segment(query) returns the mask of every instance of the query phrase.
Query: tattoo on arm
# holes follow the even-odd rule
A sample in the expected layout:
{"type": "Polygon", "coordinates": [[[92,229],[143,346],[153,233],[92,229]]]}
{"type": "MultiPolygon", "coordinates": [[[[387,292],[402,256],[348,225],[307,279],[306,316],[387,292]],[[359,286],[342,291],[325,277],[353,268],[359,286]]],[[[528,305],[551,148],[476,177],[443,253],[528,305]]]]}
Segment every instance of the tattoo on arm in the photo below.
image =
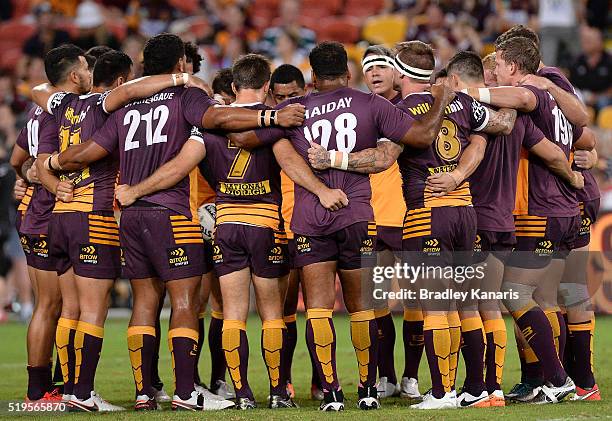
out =
{"type": "Polygon", "coordinates": [[[402,146],[389,141],[383,141],[385,142],[380,142],[376,148],[371,148],[349,154],[348,170],[363,173],[378,173],[383,171],[390,167],[397,159],[402,150],[402,146]]]}
{"type": "Polygon", "coordinates": [[[517,112],[515,109],[507,108],[502,108],[497,111],[489,110],[489,121],[482,131],[486,133],[495,135],[500,134],[508,135],[512,131],[517,116],[517,112]]]}

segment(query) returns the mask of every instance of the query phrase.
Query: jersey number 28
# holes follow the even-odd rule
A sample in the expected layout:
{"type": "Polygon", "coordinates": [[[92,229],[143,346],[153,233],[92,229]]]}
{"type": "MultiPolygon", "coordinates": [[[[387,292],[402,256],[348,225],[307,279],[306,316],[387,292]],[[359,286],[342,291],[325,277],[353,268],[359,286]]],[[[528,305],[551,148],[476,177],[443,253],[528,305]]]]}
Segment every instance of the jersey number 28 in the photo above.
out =
{"type": "MultiPolygon", "coordinates": [[[[350,153],[355,148],[357,135],[355,130],[357,126],[357,119],[355,115],[351,113],[342,113],[335,118],[333,126],[336,132],[336,147],[338,151],[350,153]]],[[[332,133],[332,123],[326,119],[321,119],[314,122],[309,129],[308,125],[304,127],[304,135],[309,142],[315,142],[315,140],[320,138],[320,145],[327,150],[332,133]]]]}

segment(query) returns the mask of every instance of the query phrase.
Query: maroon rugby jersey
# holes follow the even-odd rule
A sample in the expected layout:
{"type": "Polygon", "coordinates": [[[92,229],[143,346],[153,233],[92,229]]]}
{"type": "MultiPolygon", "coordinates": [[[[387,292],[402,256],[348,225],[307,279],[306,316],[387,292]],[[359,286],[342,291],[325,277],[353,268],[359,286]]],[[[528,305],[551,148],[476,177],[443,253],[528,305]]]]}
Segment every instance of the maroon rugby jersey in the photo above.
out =
{"type": "MultiPolygon", "coordinates": [[[[576,190],[550,172],[548,168],[536,156],[528,155],[528,168],[523,163],[523,168],[519,167],[517,198],[515,214],[526,214],[538,216],[569,217],[579,215],[578,202],[576,196],[576,190]]],[[[524,88],[531,90],[534,94],[537,100],[536,108],[528,114],[534,123],[548,139],[554,142],[562,149],[569,160],[574,136],[574,129],[560,109],[550,93],[525,84],[524,88]]]]}
{"type": "MultiPolygon", "coordinates": [[[[104,100],[110,91],[101,94],[97,93],[82,95],[64,92],[56,93],[49,98],[47,109],[54,116],[59,129],[59,151],[63,153],[69,146],[79,144],[91,138],[102,126],[108,117],[104,107],[104,100]]],[[[74,212],[109,211],[113,210],[114,189],[117,173],[117,157],[110,156],[93,163],[82,170],[60,174],[60,180],[71,180],[75,185],[73,201],[66,203],[57,201],[53,212],[74,212]]]]}
{"type": "MultiPolygon", "coordinates": [[[[27,122],[20,132],[16,141],[17,145],[29,153],[31,157],[36,158],[39,153],[51,153],[57,151],[58,137],[58,128],[53,116],[45,112],[41,107],[33,106],[28,113],[27,118],[27,122]],[[49,150],[47,145],[51,145],[56,144],[54,150],[49,150]]],[[[22,234],[47,234],[47,228],[55,202],[55,197],[40,184],[34,184],[31,197],[26,209],[19,208],[23,213],[20,229],[22,234]]]]}
{"type": "MultiPolygon", "coordinates": [[[[274,156],[271,145],[261,146],[250,151],[235,147],[222,132],[205,131],[203,135],[208,165],[215,181],[216,203],[217,208],[216,223],[240,223],[268,227],[276,230],[280,228],[281,182],[280,173],[280,168],[274,156]]],[[[269,108],[262,103],[245,105],[235,104],[250,109],[264,110],[269,108]]]]}
{"type": "MultiPolygon", "coordinates": [[[[289,139],[298,153],[308,162],[308,150],[311,142],[319,144],[328,150],[344,151],[349,153],[376,147],[378,139],[387,138],[393,141],[400,141],[412,125],[413,120],[395,107],[387,100],[375,94],[362,92],[345,86],[331,91],[311,93],[305,96],[290,99],[278,107],[281,107],[289,103],[298,103],[306,106],[306,114],[304,126],[288,129],[264,129],[256,131],[262,143],[269,143],[284,137],[289,139]]],[[[291,230],[295,233],[314,236],[331,234],[357,222],[373,221],[373,211],[370,203],[371,189],[368,175],[334,169],[314,172],[328,188],[341,189],[348,197],[349,205],[333,213],[321,206],[317,197],[296,184],[295,189],[295,205],[291,222],[291,230]]]]}
{"type": "MultiPolygon", "coordinates": [[[[550,66],[545,66],[539,70],[537,74],[548,79],[563,90],[577,96],[574,88],[567,78],[558,68],[550,66]]],[[[584,183],[585,181],[584,189],[576,191],[577,199],[582,202],[588,201],[600,198],[600,191],[597,183],[591,171],[589,170],[580,170],[584,177],[584,183]]],[[[575,135],[573,139],[578,139],[581,135],[575,135]]],[[[574,170],[578,170],[578,168],[574,166],[574,170]]]]}
{"type": "MultiPolygon", "coordinates": [[[[203,116],[210,105],[217,104],[203,91],[196,88],[172,87],[163,90],[147,98],[131,102],[113,113],[102,128],[91,139],[112,154],[118,150],[120,165],[120,184],[135,185],[147,178],[161,166],[176,156],[190,136],[192,126],[201,126],[203,116]]],[[[190,207],[190,188],[189,177],[186,177],[172,188],[144,196],[142,200],[169,208],[191,219],[198,213],[190,207]]],[[[201,141],[200,137],[194,136],[193,138],[201,141]]]]}
{"type": "Polygon", "coordinates": [[[517,175],[522,148],[530,149],[546,137],[543,134],[526,114],[520,114],[516,120],[512,132],[508,135],[501,135],[490,139],[487,144],[483,160],[470,178],[470,184],[473,197],[473,202],[477,216],[477,225],[479,230],[502,232],[511,232],[515,230],[513,212],[515,203],[513,199],[516,195],[517,185],[517,175]]]}
{"type": "MultiPolygon", "coordinates": [[[[472,205],[471,189],[469,181],[465,181],[453,191],[442,197],[433,197],[431,191],[426,188],[426,181],[429,176],[438,173],[453,171],[457,166],[462,153],[469,144],[469,138],[472,132],[480,131],[487,125],[490,111],[467,94],[457,93],[457,97],[448,105],[445,111],[445,117],[438,137],[430,147],[425,149],[405,148],[398,160],[400,170],[402,174],[404,195],[408,210],[426,207],[461,206],[467,206],[472,205]]],[[[435,99],[429,92],[408,94],[397,106],[415,119],[421,119],[430,109],[435,99]]]]}

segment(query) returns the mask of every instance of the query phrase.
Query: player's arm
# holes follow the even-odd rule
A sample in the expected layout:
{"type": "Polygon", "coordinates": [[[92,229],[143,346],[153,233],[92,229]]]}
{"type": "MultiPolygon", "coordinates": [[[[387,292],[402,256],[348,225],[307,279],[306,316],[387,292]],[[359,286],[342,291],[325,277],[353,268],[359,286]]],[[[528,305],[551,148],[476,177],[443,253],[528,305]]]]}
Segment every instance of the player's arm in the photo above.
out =
{"type": "Polygon", "coordinates": [[[209,107],[203,115],[201,125],[206,129],[214,130],[239,131],[254,129],[258,127],[278,126],[283,127],[292,127],[301,126],[304,120],[305,112],[305,107],[300,104],[290,104],[279,110],[256,110],[245,108],[220,105],[213,105],[209,107]]]}
{"type": "Polygon", "coordinates": [[[328,151],[318,144],[311,142],[311,146],[308,151],[309,159],[311,166],[318,170],[324,170],[330,168],[334,168],[343,170],[369,174],[382,172],[388,168],[396,161],[403,149],[403,146],[390,141],[379,141],[376,148],[370,148],[362,150],[358,152],[349,153],[333,151],[328,151]]]}
{"type": "Polygon", "coordinates": [[[104,158],[109,155],[109,151],[90,139],[86,141],[86,142],[68,147],[65,151],[59,154],[50,155],[44,162],[45,168],[52,171],[73,171],[82,169],[86,167],[90,164],[104,158]]]}
{"type": "Polygon", "coordinates": [[[488,134],[495,135],[509,135],[513,130],[517,115],[517,110],[510,108],[501,108],[497,111],[489,109],[488,111],[489,115],[488,121],[484,128],[481,131],[488,134]]]}
{"type": "Polygon", "coordinates": [[[205,90],[210,88],[200,79],[187,73],[178,73],[176,74],[170,74],[146,76],[127,82],[113,89],[106,97],[104,101],[104,108],[107,113],[111,113],[122,107],[133,100],[150,97],[161,90],[175,86],[192,86],[205,90]]]}
{"type": "Polygon", "coordinates": [[[31,90],[32,101],[45,110],[49,111],[48,106],[49,98],[56,93],[63,91],[47,82],[36,86],[31,90]]]}
{"type": "Polygon", "coordinates": [[[28,161],[30,157],[29,152],[24,149],[17,144],[15,144],[10,158],[10,164],[13,168],[18,176],[23,179],[26,179],[25,175],[26,173],[23,167],[28,161]]]}
{"type": "Polygon", "coordinates": [[[565,154],[561,148],[546,138],[545,138],[530,148],[529,152],[539,157],[549,169],[549,170],[575,188],[580,189],[584,187],[584,180],[582,174],[577,171],[573,171],[569,162],[565,154]]]}
{"type": "Polygon", "coordinates": [[[586,106],[577,96],[572,93],[567,91],[547,78],[532,74],[528,74],[520,82],[520,84],[527,84],[549,92],[554,98],[562,112],[571,123],[580,126],[586,126],[590,120],[586,106]]]}
{"type": "Polygon", "coordinates": [[[183,146],[178,155],[160,167],[152,174],[147,178],[134,186],[122,185],[118,186],[116,190],[116,197],[122,206],[128,206],[132,204],[140,198],[151,194],[155,192],[171,188],[188,175],[199,163],[206,155],[206,150],[203,140],[191,137],[183,146]]]}
{"type": "Polygon", "coordinates": [[[348,199],[345,193],[338,189],[331,189],[321,182],[315,175],[301,156],[295,150],[290,141],[286,139],[281,139],[272,146],[273,151],[277,161],[283,170],[292,181],[304,188],[318,197],[322,206],[333,211],[340,209],[348,204],[348,199]]]}
{"type": "Polygon", "coordinates": [[[573,142],[573,147],[578,150],[582,150],[589,151],[594,150],[597,143],[597,140],[595,134],[592,130],[587,127],[581,128],[582,132],[578,139],[573,142]]]}
{"type": "Polygon", "coordinates": [[[60,200],[64,202],[68,202],[72,200],[72,194],[74,187],[73,183],[70,181],[62,181],[57,177],[55,173],[45,167],[45,162],[52,154],[39,153],[39,154],[34,164],[37,170],[37,176],[44,188],[56,196],[60,200]]]}
{"type": "Polygon", "coordinates": [[[405,132],[401,138],[394,137],[393,135],[385,134],[386,137],[392,140],[399,141],[401,144],[416,148],[429,148],[438,135],[444,118],[446,106],[455,98],[455,94],[447,84],[437,84],[431,86],[431,93],[435,100],[430,110],[421,119],[413,121],[411,127],[405,132]]]}
{"type": "Polygon", "coordinates": [[[482,136],[474,133],[469,136],[470,143],[463,153],[458,162],[457,166],[453,171],[435,174],[428,177],[426,181],[426,186],[433,191],[434,196],[439,197],[456,189],[466,179],[473,174],[483,159],[486,148],[486,144],[487,140],[482,136]]]}
{"type": "Polygon", "coordinates": [[[504,108],[513,108],[519,111],[530,112],[537,108],[538,100],[535,94],[529,89],[522,87],[495,87],[493,88],[469,88],[463,91],[480,102],[504,108]]]}

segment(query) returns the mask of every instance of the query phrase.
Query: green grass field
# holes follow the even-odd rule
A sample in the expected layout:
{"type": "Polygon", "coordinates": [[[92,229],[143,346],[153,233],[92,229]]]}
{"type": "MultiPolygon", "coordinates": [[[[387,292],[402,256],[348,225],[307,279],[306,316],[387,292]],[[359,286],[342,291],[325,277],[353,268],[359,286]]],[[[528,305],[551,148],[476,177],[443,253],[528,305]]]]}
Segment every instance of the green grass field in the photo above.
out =
{"type": "MultiPolygon", "coordinates": [[[[101,415],[75,414],[55,414],[83,419],[99,415],[108,419],[166,419],[222,418],[230,420],[259,420],[301,419],[312,420],[330,416],[341,419],[388,419],[397,417],[403,419],[446,420],[463,419],[480,420],[491,419],[528,420],[612,419],[612,401],[607,393],[612,384],[612,318],[600,317],[597,322],[595,365],[597,380],[604,398],[601,402],[566,403],[545,406],[523,405],[513,405],[502,408],[468,409],[423,412],[409,409],[407,401],[397,398],[384,400],[382,409],[378,411],[362,412],[356,408],[356,362],[349,335],[348,319],[342,315],[334,318],[338,337],[337,364],[341,383],[346,395],[346,412],[339,414],[323,414],[316,411],[319,402],[309,401],[310,379],[310,365],[303,337],[304,317],[299,317],[299,340],[294,360],[293,373],[294,384],[300,409],[271,411],[267,409],[257,409],[249,412],[227,411],[223,412],[187,413],[172,413],[167,406],[158,413],[137,414],[131,410],[134,388],[125,337],[128,320],[109,320],[106,324],[104,345],[96,381],[96,389],[105,399],[130,409],[126,412],[101,415]]],[[[26,328],[23,324],[10,323],[0,326],[0,418],[9,418],[7,401],[22,401],[25,394],[27,383],[25,365],[26,346],[25,341],[26,328]]],[[[260,321],[253,317],[248,323],[251,348],[249,381],[262,408],[266,408],[265,401],[268,392],[267,377],[259,349],[260,321]]],[[[503,388],[508,389],[519,379],[519,363],[510,328],[503,388]]],[[[172,390],[171,364],[167,347],[162,346],[160,361],[160,370],[168,392],[172,390]]],[[[395,357],[396,369],[400,376],[403,369],[403,351],[401,341],[401,315],[395,318],[398,334],[395,357]]],[[[422,359],[420,368],[421,388],[422,393],[429,388],[426,360],[422,359]]],[[[209,379],[210,367],[206,346],[200,366],[203,379],[209,379]]],[[[28,415],[34,418],[48,419],[52,414],[28,415]]],[[[463,371],[460,363],[458,383],[462,383],[463,371]]]]}

